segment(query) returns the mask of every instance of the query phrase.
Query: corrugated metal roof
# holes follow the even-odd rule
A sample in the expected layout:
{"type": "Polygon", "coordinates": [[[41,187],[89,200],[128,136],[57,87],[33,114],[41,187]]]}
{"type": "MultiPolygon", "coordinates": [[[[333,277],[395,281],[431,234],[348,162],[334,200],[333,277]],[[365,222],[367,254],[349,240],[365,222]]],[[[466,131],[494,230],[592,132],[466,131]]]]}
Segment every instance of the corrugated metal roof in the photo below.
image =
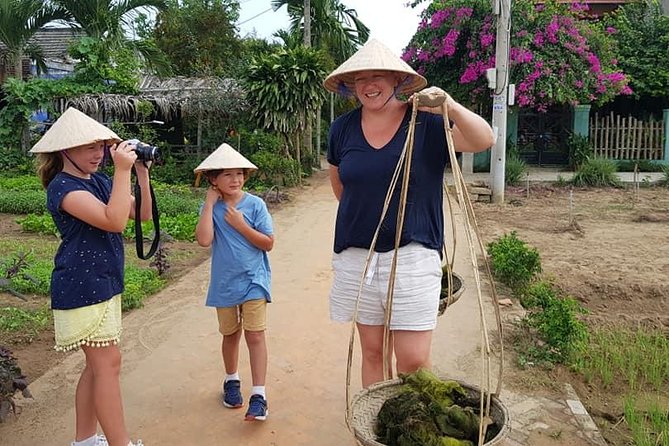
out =
{"type": "MultiPolygon", "coordinates": [[[[30,43],[34,43],[42,49],[43,55],[46,59],[65,59],[67,56],[67,51],[69,46],[72,42],[86,35],[81,31],[62,27],[60,28],[43,28],[36,32],[34,36],[31,38],[30,43]]],[[[0,42],[0,54],[7,48],[0,42]]]]}

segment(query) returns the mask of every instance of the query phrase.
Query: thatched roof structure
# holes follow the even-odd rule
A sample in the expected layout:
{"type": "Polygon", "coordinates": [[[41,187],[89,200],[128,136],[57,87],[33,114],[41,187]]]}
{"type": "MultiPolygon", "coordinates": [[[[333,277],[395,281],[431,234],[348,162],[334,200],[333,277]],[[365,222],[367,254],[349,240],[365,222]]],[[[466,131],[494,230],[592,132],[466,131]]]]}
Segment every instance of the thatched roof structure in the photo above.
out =
{"type": "Polygon", "coordinates": [[[60,101],[56,108],[63,112],[67,107],[72,106],[92,116],[96,116],[104,122],[114,119],[121,119],[127,121],[136,121],[138,117],[137,104],[144,101],[152,102],[156,111],[156,118],[168,121],[179,115],[183,117],[220,116],[233,116],[248,109],[243,90],[235,80],[215,78],[194,78],[180,77],[161,79],[154,76],[144,76],[139,83],[139,95],[91,94],[60,101]]]}

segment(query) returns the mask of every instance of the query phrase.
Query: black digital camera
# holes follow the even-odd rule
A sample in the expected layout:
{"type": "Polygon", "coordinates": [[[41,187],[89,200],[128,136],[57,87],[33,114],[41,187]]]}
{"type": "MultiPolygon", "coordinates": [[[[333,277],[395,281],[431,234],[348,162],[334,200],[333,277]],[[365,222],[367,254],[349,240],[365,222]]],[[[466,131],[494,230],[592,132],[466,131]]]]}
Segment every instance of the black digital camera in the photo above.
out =
{"type": "Polygon", "coordinates": [[[129,143],[133,145],[133,150],[137,155],[137,159],[141,161],[151,161],[159,165],[161,161],[161,156],[158,147],[149,145],[138,140],[130,140],[129,143]]]}

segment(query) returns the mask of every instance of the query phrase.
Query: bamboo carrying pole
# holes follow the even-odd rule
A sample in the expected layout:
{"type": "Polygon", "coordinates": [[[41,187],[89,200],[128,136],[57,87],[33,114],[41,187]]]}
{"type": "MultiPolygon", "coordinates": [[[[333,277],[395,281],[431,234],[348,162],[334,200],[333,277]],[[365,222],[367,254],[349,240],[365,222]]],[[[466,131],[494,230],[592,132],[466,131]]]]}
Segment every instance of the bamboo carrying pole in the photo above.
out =
{"type": "MultiPolygon", "coordinates": [[[[483,371],[480,388],[481,392],[480,407],[479,446],[483,445],[490,413],[492,394],[491,390],[490,361],[491,351],[481,289],[481,283],[475,246],[478,245],[489,281],[499,337],[500,351],[500,365],[494,395],[500,395],[504,362],[503,338],[501,318],[496,291],[485,249],[467,190],[465,181],[457,161],[448,114],[447,96],[441,89],[429,88],[413,95],[413,105],[408,134],[386,195],[379,222],[375,231],[361,276],[351,327],[347,362],[346,385],[346,397],[347,407],[345,416],[347,425],[352,432],[352,398],[350,390],[352,361],[356,322],[364,280],[367,274],[383,220],[387,212],[401,172],[402,176],[394,252],[391,268],[387,294],[384,334],[384,380],[388,380],[388,366],[391,360],[389,352],[390,324],[397,259],[404,218],[413,150],[415,127],[418,107],[441,107],[449,155],[452,161],[452,168],[457,201],[463,216],[465,229],[476,287],[481,328],[481,358],[483,371]],[[479,243],[475,243],[475,236],[479,243]]],[[[454,245],[456,240],[454,219],[449,188],[444,184],[454,231],[454,245]]],[[[455,251],[454,247],[450,263],[445,249],[447,264],[447,274],[451,275],[455,251]]]]}

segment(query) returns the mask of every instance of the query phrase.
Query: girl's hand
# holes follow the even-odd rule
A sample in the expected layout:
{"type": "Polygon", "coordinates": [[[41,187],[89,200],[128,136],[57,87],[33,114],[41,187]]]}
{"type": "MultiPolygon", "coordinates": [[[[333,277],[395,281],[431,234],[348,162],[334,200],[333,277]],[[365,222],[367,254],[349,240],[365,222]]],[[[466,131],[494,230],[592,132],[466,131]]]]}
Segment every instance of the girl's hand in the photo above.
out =
{"type": "Polygon", "coordinates": [[[130,170],[137,159],[137,155],[134,151],[134,146],[131,145],[126,141],[121,142],[110,147],[110,154],[114,164],[115,168],[125,170],[130,170]]]}
{"type": "Polygon", "coordinates": [[[135,162],[135,167],[137,171],[145,171],[148,173],[151,167],[153,162],[150,160],[143,160],[137,159],[135,162]]]}
{"type": "Polygon", "coordinates": [[[246,223],[244,219],[244,216],[242,212],[237,210],[234,206],[228,205],[224,218],[226,222],[239,231],[246,223]]]}

